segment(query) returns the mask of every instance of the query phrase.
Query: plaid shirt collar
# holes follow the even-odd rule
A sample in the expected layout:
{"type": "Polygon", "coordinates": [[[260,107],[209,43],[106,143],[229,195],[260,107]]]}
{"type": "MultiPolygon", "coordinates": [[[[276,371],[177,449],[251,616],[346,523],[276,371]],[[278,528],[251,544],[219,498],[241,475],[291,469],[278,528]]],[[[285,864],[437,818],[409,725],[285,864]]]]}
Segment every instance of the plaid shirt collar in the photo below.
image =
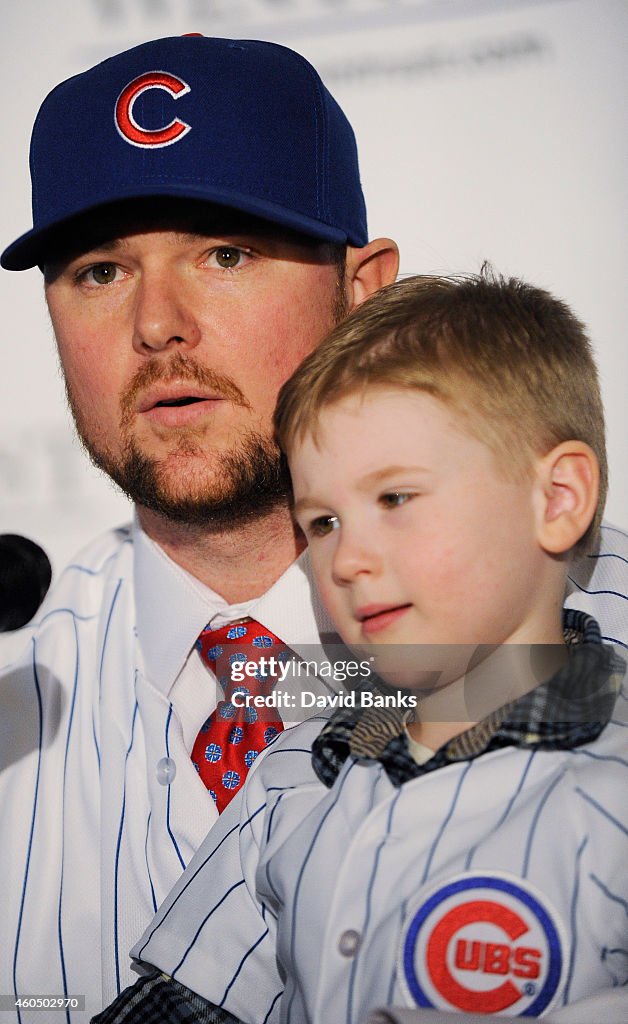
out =
{"type": "MultiPolygon", "coordinates": [[[[598,623],[585,613],[569,609],[563,612],[563,635],[568,651],[568,661],[551,679],[512,703],[502,706],[471,728],[456,736],[443,746],[424,764],[419,765],[409,752],[404,726],[405,712],[403,708],[342,708],[334,713],[313,744],[313,767],[320,780],[330,789],[347,758],[380,761],[394,786],[454,762],[473,759],[491,750],[506,746],[547,750],[570,749],[593,740],[599,735],[611,716],[625,666],[612,647],[602,644],[598,623]]],[[[374,689],[383,694],[395,692],[379,681],[376,685],[366,683],[361,689],[374,689]]]]}

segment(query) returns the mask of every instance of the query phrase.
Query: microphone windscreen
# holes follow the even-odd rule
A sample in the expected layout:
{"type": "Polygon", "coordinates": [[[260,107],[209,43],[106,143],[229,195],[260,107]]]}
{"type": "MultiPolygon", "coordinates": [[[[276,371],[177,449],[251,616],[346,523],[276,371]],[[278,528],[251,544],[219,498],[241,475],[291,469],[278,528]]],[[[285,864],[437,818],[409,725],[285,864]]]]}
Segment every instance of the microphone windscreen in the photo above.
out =
{"type": "Polygon", "coordinates": [[[52,571],[48,557],[40,546],[25,537],[12,534],[0,535],[0,632],[18,629],[30,621],[40,606],[50,586],[52,571]]]}

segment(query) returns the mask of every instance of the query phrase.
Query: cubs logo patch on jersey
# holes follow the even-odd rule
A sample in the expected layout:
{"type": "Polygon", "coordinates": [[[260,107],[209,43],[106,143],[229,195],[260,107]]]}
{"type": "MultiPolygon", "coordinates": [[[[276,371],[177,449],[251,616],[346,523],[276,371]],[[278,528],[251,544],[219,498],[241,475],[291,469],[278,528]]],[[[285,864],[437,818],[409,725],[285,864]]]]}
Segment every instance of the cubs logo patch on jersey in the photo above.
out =
{"type": "Polygon", "coordinates": [[[553,1004],[560,992],[569,956],[568,940],[560,918],[546,896],[526,881],[504,873],[484,872],[476,874],[462,874],[448,880],[424,895],[410,914],[402,935],[399,957],[399,973],[411,1002],[416,1005],[442,1010],[530,1017],[538,1016],[553,1004]]]}

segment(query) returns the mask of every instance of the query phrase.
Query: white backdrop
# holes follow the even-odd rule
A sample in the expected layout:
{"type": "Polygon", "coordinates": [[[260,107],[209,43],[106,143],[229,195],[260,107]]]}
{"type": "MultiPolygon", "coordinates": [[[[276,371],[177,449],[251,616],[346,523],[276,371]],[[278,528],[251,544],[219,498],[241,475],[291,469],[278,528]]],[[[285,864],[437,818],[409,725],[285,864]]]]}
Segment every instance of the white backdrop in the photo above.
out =
{"type": "MultiPolygon", "coordinates": [[[[2,139],[2,247],[30,226],[27,154],[31,125],[42,97],[58,81],[121,49],[150,38],[186,32],[276,40],[303,52],[319,69],[357,130],[371,233],[395,236],[402,250],[402,273],[474,271],[488,258],[498,270],[526,278],[564,297],[590,326],[601,368],[608,423],[611,485],[607,516],[619,525],[628,525],[628,464],[624,410],[628,369],[628,290],[624,278],[628,261],[628,136],[624,104],[628,89],[628,4],[621,0],[86,0],[23,0],[3,6],[0,60],[2,139]]],[[[4,328],[0,404],[0,532],[23,532],[46,546],[57,568],[97,531],[129,518],[128,503],[88,464],[72,434],[42,296],[41,275],[35,270],[20,274],[0,273],[0,291],[4,328]]]]}

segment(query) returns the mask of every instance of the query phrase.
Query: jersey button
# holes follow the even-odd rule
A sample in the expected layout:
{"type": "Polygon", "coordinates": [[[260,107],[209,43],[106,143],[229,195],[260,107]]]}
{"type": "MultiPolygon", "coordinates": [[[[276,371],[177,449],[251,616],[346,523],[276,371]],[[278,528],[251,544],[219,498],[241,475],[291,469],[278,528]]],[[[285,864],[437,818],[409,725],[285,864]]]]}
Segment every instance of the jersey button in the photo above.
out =
{"type": "Polygon", "coordinates": [[[169,757],[164,757],[158,761],[156,771],[156,776],[159,783],[164,786],[169,786],[174,779],[176,774],[176,764],[174,760],[169,757]]]}
{"type": "Polygon", "coordinates": [[[361,940],[360,933],[352,929],[347,929],[340,936],[338,944],[338,949],[341,955],[347,957],[351,957],[355,955],[359,948],[361,940]]]}

